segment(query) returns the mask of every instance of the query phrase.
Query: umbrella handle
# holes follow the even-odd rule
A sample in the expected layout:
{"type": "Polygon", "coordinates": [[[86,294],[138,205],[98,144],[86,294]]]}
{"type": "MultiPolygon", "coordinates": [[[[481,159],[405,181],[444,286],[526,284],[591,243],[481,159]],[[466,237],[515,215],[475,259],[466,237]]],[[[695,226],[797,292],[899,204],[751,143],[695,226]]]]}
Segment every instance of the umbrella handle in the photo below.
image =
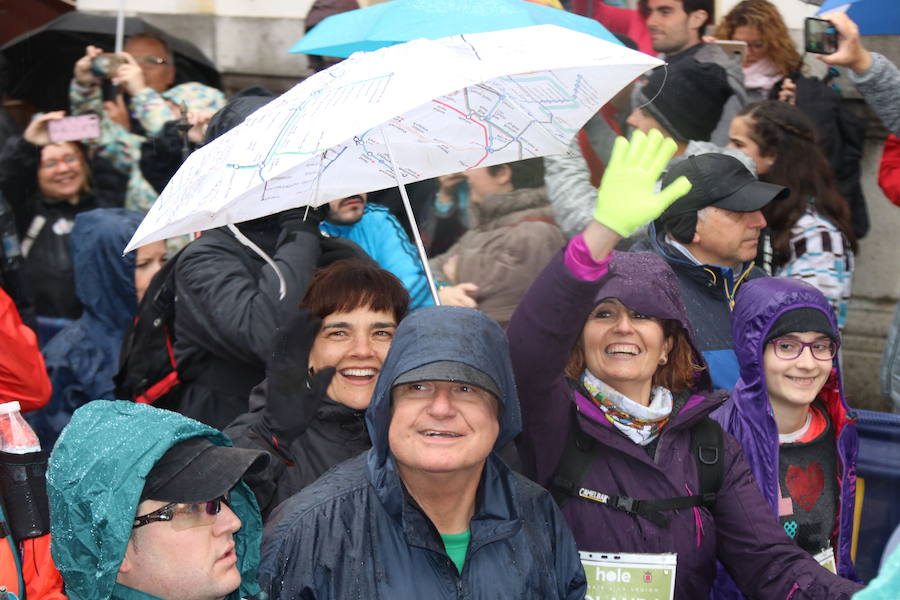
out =
{"type": "Polygon", "coordinates": [[[286,283],[283,275],[278,267],[271,257],[266,254],[261,248],[248,238],[232,223],[228,223],[227,227],[235,236],[239,241],[260,256],[266,263],[272,267],[279,281],[279,300],[283,300],[286,294],[286,283]]]}
{"type": "Polygon", "coordinates": [[[390,159],[393,172],[400,192],[403,203],[411,228],[418,253],[435,305],[440,306],[441,304],[436,285],[428,262],[428,258],[419,232],[417,223],[404,185],[401,180],[395,159],[383,125],[379,127],[390,159]]]}

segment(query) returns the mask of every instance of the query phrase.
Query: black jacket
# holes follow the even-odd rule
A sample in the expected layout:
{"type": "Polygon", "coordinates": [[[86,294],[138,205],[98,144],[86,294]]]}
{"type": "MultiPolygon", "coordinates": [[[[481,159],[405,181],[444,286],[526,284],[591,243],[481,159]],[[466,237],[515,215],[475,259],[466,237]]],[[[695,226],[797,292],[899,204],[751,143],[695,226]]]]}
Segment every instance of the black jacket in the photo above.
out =
{"type": "Polygon", "coordinates": [[[295,311],[307,287],[320,256],[319,238],[316,234],[297,230],[280,230],[275,216],[237,225],[239,229],[272,258],[285,278],[286,292],[284,299],[279,299],[279,282],[275,271],[224,228],[207,231],[183,250],[176,265],[175,354],[182,386],[179,412],[221,430],[248,409],[248,398],[253,387],[264,379],[266,359],[270,351],[274,331],[295,311]]]}
{"type": "Polygon", "coordinates": [[[63,201],[44,197],[38,192],[37,173],[41,150],[18,136],[8,139],[0,151],[0,188],[13,210],[20,244],[24,242],[28,231],[36,217],[42,217],[45,223],[38,229],[24,262],[24,270],[34,302],[35,313],[40,316],[76,319],[81,313],[81,304],[75,294],[74,279],[69,241],[69,234],[77,214],[96,208],[119,207],[123,204],[128,177],[116,171],[106,159],[97,158],[92,161],[90,173],[93,193],[83,194],[75,206],[63,201]]]}
{"type": "Polygon", "coordinates": [[[308,428],[286,448],[279,448],[271,442],[276,436],[262,423],[261,412],[268,399],[267,380],[253,389],[250,399],[250,411],[240,417],[224,431],[238,447],[268,450],[273,456],[266,468],[243,478],[255,492],[264,519],[279,504],[312,483],[328,469],[369,449],[371,445],[364,421],[364,411],[355,410],[326,398],[321,402],[308,428]]]}
{"type": "Polygon", "coordinates": [[[264,533],[259,574],[260,584],[272,600],[294,598],[333,600],[349,598],[384,599],[430,598],[575,600],[585,597],[586,581],[573,538],[549,493],[510,469],[495,453],[521,430],[521,418],[505,337],[498,325],[477,310],[454,307],[424,307],[413,312],[400,323],[365,417],[374,444],[371,450],[332,469],[313,484],[283,503],[272,514],[264,533]],[[399,375],[439,359],[464,363],[485,372],[501,390],[498,438],[485,463],[469,528],[471,537],[461,574],[448,556],[433,523],[405,490],[387,440],[391,417],[391,386],[399,375]]]}

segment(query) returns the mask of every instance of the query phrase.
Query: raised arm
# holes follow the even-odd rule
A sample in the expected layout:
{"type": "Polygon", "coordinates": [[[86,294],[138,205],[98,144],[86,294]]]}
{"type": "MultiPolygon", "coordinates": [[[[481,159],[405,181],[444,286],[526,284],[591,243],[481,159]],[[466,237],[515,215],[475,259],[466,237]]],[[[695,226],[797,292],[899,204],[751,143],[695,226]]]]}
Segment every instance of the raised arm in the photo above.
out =
{"type": "Polygon", "coordinates": [[[508,331],[510,349],[523,415],[523,438],[520,448],[527,472],[541,483],[547,474],[544,469],[535,466],[538,444],[542,446],[540,463],[548,465],[555,464],[554,453],[562,448],[543,448],[544,442],[552,431],[565,431],[568,417],[568,395],[563,375],[570,353],[577,344],[586,319],[596,303],[596,295],[616,243],[659,215],[667,206],[690,189],[690,183],[682,176],[661,192],[655,193],[655,183],[676,148],[674,142],[653,130],[648,136],[638,131],[629,141],[618,137],[598,192],[593,218],[583,232],[571,241],[563,252],[552,260],[531,286],[514,313],[508,331]]]}

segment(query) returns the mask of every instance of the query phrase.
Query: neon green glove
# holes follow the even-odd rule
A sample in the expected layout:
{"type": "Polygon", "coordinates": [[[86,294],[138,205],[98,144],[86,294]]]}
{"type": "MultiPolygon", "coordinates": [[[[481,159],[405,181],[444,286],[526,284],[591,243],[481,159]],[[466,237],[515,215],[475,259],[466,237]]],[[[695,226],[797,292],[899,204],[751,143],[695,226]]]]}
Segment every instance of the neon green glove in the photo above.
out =
{"type": "Polygon", "coordinates": [[[638,228],[659,216],[670,204],[690,191],[691,183],[685,176],[680,177],[658,193],[654,192],[656,183],[666,165],[678,148],[672,138],[664,138],[658,130],[654,129],[647,135],[638,130],[633,133],[630,142],[623,137],[618,137],[615,142],[609,163],[602,178],[593,215],[594,219],[624,237],[632,235],[638,228]]]}

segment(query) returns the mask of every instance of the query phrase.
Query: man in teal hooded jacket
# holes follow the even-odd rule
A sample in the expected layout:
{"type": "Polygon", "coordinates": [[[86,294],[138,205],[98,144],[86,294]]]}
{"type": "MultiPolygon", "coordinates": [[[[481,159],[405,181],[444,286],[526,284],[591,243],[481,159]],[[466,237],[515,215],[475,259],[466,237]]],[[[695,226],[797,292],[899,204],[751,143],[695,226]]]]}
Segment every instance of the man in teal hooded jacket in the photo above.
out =
{"type": "Polygon", "coordinates": [[[262,519],[253,495],[241,477],[265,463],[268,455],[259,451],[233,448],[229,439],[221,432],[178,414],[131,402],[97,400],[78,409],[59,439],[49,462],[47,484],[51,515],[52,552],[70,600],[154,600],[206,600],[250,597],[260,592],[256,582],[262,519]]]}

